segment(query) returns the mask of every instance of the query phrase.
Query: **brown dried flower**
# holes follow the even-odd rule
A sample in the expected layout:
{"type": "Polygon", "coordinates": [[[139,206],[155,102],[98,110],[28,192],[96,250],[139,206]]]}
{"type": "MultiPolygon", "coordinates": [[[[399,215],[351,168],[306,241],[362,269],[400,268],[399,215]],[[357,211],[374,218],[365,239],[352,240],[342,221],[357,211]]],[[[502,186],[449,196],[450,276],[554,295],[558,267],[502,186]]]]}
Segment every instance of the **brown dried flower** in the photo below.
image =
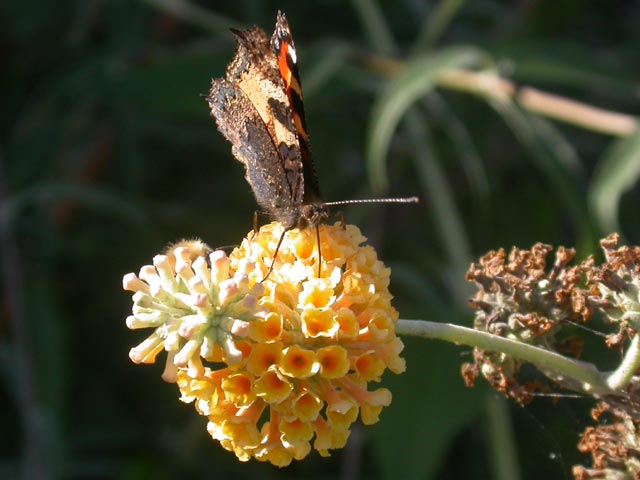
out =
{"type": "MultiPolygon", "coordinates": [[[[552,251],[552,246],[537,243],[530,250],[512,249],[508,256],[503,249],[492,251],[482,257],[478,264],[473,263],[467,273],[467,280],[475,282],[479,288],[477,294],[468,302],[476,311],[473,328],[554,351],[566,350],[567,341],[571,344],[573,353],[579,356],[579,342],[571,342],[566,338],[559,339],[558,334],[568,322],[586,322],[592,313],[587,293],[579,286],[583,279],[583,265],[568,267],[575,254],[574,250],[561,247],[556,251],[555,260],[551,268],[547,268],[546,257],[552,251]]],[[[490,352],[474,349],[474,365],[463,365],[463,375],[467,384],[471,384],[481,373],[495,389],[523,404],[530,401],[532,390],[536,389],[532,384],[521,385],[516,376],[523,362],[513,357],[497,352],[490,352]]]]}
{"type": "Polygon", "coordinates": [[[578,446],[579,452],[591,454],[593,466],[589,468],[579,465],[574,466],[573,475],[577,480],[598,479],[640,479],[640,438],[639,433],[640,419],[632,417],[624,407],[615,407],[606,402],[602,402],[591,412],[595,420],[605,417],[607,423],[593,427],[588,427],[582,435],[578,446]]]}

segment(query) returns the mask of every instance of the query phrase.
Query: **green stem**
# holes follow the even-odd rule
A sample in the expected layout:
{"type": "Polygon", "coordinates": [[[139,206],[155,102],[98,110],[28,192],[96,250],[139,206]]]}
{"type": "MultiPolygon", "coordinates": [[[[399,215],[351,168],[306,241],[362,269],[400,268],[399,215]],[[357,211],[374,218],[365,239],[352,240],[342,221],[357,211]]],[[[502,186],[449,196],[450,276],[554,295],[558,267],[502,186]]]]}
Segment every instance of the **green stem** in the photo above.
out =
{"type": "Polygon", "coordinates": [[[583,391],[590,394],[616,394],[608,382],[608,377],[597,369],[593,364],[565,357],[557,353],[517,341],[465,327],[449,324],[417,320],[401,320],[396,323],[396,332],[401,335],[438,339],[479,348],[485,350],[501,352],[531,363],[542,369],[547,369],[580,382],[583,391]]]}
{"type": "Polygon", "coordinates": [[[631,341],[630,345],[619,367],[606,378],[606,383],[609,388],[613,390],[620,390],[626,387],[640,366],[640,335],[636,334],[631,341]]]}

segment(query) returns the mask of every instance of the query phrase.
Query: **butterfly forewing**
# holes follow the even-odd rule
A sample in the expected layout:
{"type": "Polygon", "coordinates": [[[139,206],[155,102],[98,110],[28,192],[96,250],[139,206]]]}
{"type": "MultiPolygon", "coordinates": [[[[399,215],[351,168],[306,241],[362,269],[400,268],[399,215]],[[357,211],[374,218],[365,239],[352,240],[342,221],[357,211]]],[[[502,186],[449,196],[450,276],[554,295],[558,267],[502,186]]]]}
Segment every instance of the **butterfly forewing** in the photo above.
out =
{"type": "Polygon", "coordinates": [[[279,73],[285,85],[285,90],[290,104],[301,153],[305,189],[304,198],[305,203],[316,201],[320,200],[320,194],[315,169],[311,155],[309,137],[307,129],[300,76],[298,71],[297,54],[288,23],[283,13],[278,12],[276,26],[271,41],[272,48],[277,58],[279,73]]]}

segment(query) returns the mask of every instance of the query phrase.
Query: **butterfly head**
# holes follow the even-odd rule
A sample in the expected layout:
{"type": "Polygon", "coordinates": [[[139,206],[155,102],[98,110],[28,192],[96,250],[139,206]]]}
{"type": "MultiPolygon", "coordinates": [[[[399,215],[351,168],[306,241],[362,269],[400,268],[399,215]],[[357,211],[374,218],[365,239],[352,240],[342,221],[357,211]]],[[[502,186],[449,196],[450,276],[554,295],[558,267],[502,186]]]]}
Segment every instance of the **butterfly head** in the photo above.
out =
{"type": "Polygon", "coordinates": [[[285,228],[285,230],[289,230],[293,228],[303,229],[311,227],[315,227],[323,223],[331,216],[328,208],[323,202],[317,201],[303,204],[290,209],[280,210],[278,217],[285,228]]]}
{"type": "Polygon", "coordinates": [[[327,208],[323,203],[317,202],[305,204],[301,207],[300,217],[298,220],[298,228],[314,227],[326,221],[329,217],[329,212],[327,208]]]}

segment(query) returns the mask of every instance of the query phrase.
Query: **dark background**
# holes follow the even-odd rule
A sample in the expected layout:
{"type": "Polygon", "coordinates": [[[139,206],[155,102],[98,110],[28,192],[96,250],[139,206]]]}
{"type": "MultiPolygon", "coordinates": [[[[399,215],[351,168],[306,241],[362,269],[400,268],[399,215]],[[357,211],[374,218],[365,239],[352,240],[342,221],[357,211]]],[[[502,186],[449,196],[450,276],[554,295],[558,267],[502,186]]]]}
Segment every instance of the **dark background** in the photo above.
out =
{"type": "Polygon", "coordinates": [[[0,477],[5,478],[195,478],[479,478],[498,478],[496,471],[511,460],[524,479],[570,477],[571,464],[587,462],[575,450],[578,434],[588,420],[589,400],[563,399],[556,405],[542,398],[526,409],[504,403],[482,385],[467,390],[458,373],[470,350],[430,340],[406,340],[407,373],[384,378],[395,399],[374,426],[355,429],[347,448],[324,460],[316,454],[283,470],[256,462],[242,464],[207,436],[205,419],[179,401],[176,387],[160,381],[162,365],[134,366],[127,352],[147,335],[126,330],[124,321],[131,306],[130,294],[121,290],[122,274],[137,270],[171,242],[196,235],[212,246],[235,245],[251,228],[255,202],[238,163],[215,126],[202,97],[233,56],[234,41],[228,29],[261,25],[270,35],[278,7],[286,12],[296,41],[312,147],[325,200],[420,195],[419,206],[357,206],[343,209],[348,222],[358,225],[393,271],[391,289],[402,317],[470,325],[473,317],[464,300],[473,292],[463,279],[467,263],[491,248],[530,247],[535,241],[578,247],[580,259],[597,251],[597,239],[618,228],[630,244],[640,239],[637,216],[640,151],[638,135],[599,133],[599,122],[588,128],[550,120],[509,102],[498,105],[489,97],[429,83],[445,62],[473,70],[488,69],[519,86],[531,86],[611,111],[635,115],[639,112],[640,3],[636,1],[377,1],[206,1],[10,0],[0,4],[0,227],[2,235],[0,317],[0,477]],[[397,129],[388,110],[417,84],[421,93],[410,109],[402,109],[397,129]],[[402,79],[385,59],[416,66],[416,74],[402,79]],[[376,127],[392,133],[388,150],[376,143],[376,127]],[[461,62],[466,53],[476,60],[461,62]]]}

